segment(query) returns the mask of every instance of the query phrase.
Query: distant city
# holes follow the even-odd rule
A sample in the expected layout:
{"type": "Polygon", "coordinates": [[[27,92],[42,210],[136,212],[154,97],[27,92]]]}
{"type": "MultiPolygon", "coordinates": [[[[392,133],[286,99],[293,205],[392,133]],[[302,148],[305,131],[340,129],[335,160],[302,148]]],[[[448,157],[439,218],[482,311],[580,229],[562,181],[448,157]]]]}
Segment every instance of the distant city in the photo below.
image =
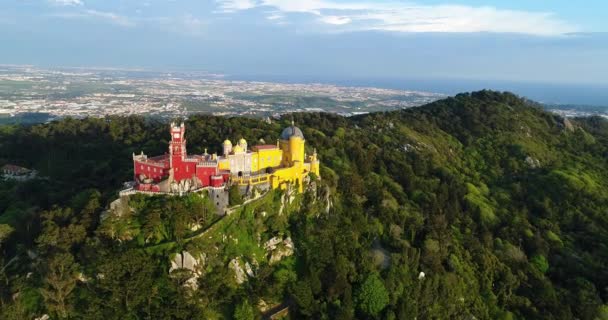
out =
{"type": "MultiPolygon", "coordinates": [[[[204,113],[222,116],[278,117],[283,114],[295,112],[328,112],[349,116],[379,111],[388,111],[423,105],[447,97],[445,93],[314,83],[289,83],[235,80],[222,75],[203,72],[158,72],[143,70],[60,68],[53,69],[30,66],[0,65],[0,122],[44,122],[63,117],[104,117],[110,115],[141,115],[165,118],[184,118],[194,113],[204,113]]],[[[599,106],[555,105],[546,105],[547,109],[569,117],[596,115],[608,117],[608,108],[599,106]]]]}
{"type": "Polygon", "coordinates": [[[0,118],[21,117],[28,115],[45,114],[50,118],[119,115],[143,115],[163,117],[186,117],[190,114],[200,112],[224,116],[251,116],[274,117],[293,112],[332,112],[347,116],[379,111],[392,110],[422,105],[446,96],[436,93],[374,88],[351,87],[323,84],[294,84],[248,81],[225,80],[222,75],[203,73],[163,73],[133,70],[97,69],[45,69],[27,66],[0,66],[0,118]]]}

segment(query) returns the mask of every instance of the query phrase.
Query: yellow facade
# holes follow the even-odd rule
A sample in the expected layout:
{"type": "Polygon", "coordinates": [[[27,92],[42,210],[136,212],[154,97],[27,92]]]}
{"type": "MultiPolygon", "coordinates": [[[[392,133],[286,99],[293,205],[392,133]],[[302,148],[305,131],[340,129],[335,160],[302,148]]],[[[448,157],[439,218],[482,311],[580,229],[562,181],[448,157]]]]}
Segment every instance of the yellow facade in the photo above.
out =
{"type": "Polygon", "coordinates": [[[283,151],[278,148],[270,149],[266,148],[264,149],[260,149],[252,153],[252,165],[251,172],[265,172],[269,168],[275,168],[280,166],[283,158],[283,151]]]}
{"type": "Polygon", "coordinates": [[[319,178],[319,161],[315,150],[312,156],[307,157],[305,153],[305,139],[300,129],[292,125],[284,130],[281,136],[280,141],[277,147],[271,146],[261,146],[255,147],[253,152],[247,150],[247,142],[242,138],[234,149],[228,139],[224,143],[224,157],[220,158],[218,164],[219,170],[231,171],[231,161],[236,155],[245,153],[247,157],[251,156],[251,171],[249,175],[244,175],[239,171],[238,175],[233,176],[232,180],[239,185],[252,185],[269,182],[272,188],[286,188],[289,184],[298,186],[300,193],[303,189],[303,182],[309,173],[313,173],[319,178]]]}
{"type": "Polygon", "coordinates": [[[229,171],[230,169],[230,164],[229,159],[225,158],[218,160],[218,169],[221,171],[229,171]]]}

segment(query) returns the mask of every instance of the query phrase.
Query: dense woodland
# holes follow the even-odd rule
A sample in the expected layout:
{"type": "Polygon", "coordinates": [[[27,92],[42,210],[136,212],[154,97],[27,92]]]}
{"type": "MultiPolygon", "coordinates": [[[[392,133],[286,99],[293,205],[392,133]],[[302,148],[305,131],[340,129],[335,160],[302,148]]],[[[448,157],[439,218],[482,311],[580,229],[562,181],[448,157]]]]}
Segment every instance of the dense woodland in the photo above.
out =
{"type": "Polygon", "coordinates": [[[102,119],[68,119],[32,126],[0,126],[0,164],[11,163],[37,169],[41,178],[26,182],[0,181],[0,319],[32,319],[48,313],[53,319],[257,319],[263,317],[257,306],[260,298],[289,304],[292,319],[608,319],[608,121],[598,118],[564,119],[510,93],[483,91],[459,95],[418,108],[346,118],[331,114],[303,113],[269,123],[254,119],[195,116],[187,120],[188,152],[218,151],[225,137],[273,142],[293,118],[306,137],[309,153],[315,147],[323,164],[317,190],[302,194],[287,214],[273,214],[283,194],[275,192],[243,210],[226,232],[269,234],[287,234],[295,241],[295,255],[277,264],[260,263],[254,278],[239,286],[227,265],[230,254],[260,250],[253,246],[225,246],[185,241],[190,221],[215,222],[208,203],[191,198],[135,197],[131,204],[135,214],[122,231],[120,222],[101,223],[100,216],[132,174],[131,153],[163,154],[168,141],[167,123],[139,117],[113,117],[102,119]],[[210,253],[197,291],[184,286],[184,276],[169,273],[169,256],[184,249],[210,253]],[[329,211],[321,196],[322,190],[331,200],[329,211]],[[258,212],[272,212],[262,220],[258,212]],[[122,240],[117,233],[134,235],[122,240]]]}

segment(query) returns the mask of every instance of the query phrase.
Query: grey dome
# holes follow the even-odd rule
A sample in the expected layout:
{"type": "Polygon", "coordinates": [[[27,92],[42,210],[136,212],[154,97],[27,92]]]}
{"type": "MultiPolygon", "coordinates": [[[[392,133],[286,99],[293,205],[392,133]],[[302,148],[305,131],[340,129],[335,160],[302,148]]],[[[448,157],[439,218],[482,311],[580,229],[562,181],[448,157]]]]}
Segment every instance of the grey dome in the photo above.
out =
{"type": "Polygon", "coordinates": [[[292,136],[299,137],[302,139],[304,139],[304,137],[302,131],[297,127],[293,125],[284,129],[281,135],[281,139],[284,140],[289,140],[292,136]]]}

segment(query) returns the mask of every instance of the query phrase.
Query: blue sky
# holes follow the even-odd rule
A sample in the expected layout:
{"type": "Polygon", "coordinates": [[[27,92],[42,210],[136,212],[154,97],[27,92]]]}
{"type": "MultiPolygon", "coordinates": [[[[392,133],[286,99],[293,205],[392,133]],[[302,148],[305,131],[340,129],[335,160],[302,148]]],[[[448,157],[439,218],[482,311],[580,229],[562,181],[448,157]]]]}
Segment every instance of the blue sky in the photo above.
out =
{"type": "Polygon", "coordinates": [[[498,1],[467,0],[455,1],[423,0],[414,1],[334,0],[209,0],[0,0],[0,64],[33,64],[47,66],[99,66],[198,69],[231,74],[298,77],[415,79],[420,78],[495,80],[608,85],[608,1],[524,0],[498,1]]]}

